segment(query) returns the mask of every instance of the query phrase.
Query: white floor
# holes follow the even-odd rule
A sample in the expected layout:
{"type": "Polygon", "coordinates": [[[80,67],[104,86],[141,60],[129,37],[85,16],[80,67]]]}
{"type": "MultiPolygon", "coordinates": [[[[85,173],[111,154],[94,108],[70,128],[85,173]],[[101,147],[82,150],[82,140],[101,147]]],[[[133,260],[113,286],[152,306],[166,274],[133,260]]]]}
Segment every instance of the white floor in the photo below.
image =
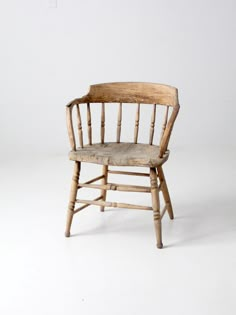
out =
{"type": "MultiPolygon", "coordinates": [[[[2,161],[0,171],[0,247],[1,251],[0,266],[0,314],[7,315],[23,314],[28,315],[97,314],[106,315],[117,314],[137,315],[142,314],[209,315],[236,314],[236,215],[235,172],[236,150],[228,151],[226,155],[222,150],[216,150],[201,152],[186,152],[175,149],[165,167],[165,171],[174,207],[175,220],[171,222],[166,214],[163,223],[163,237],[164,249],[156,250],[152,216],[151,212],[120,209],[110,209],[100,214],[98,207],[90,207],[75,216],[72,228],[72,237],[68,239],[64,238],[65,218],[73,163],[68,161],[66,156],[23,160],[18,160],[14,165],[9,161],[2,161]]],[[[131,194],[114,192],[108,194],[108,200],[150,204],[150,194],[131,194]]],[[[80,177],[85,180],[99,173],[99,166],[85,164],[80,177]]],[[[133,183],[148,184],[147,179],[132,177],[133,183]]],[[[119,181],[125,183],[128,178],[119,176],[119,181]]]]}

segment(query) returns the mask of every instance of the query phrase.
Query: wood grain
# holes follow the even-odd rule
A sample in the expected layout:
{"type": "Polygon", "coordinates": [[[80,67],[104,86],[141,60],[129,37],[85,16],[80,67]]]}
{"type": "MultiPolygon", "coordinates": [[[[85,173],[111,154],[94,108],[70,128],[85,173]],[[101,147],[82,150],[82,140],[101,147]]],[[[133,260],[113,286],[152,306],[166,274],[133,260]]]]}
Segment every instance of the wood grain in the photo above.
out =
{"type": "Polygon", "coordinates": [[[114,82],[112,83],[107,83],[92,85],[90,87],[89,93],[81,98],[76,99],[67,105],[70,106],[74,103],[115,103],[133,103],[152,104],[156,104],[174,106],[178,105],[178,90],[174,87],[167,85],[154,83],[132,82],[114,82]]]}
{"type": "Polygon", "coordinates": [[[168,158],[170,152],[166,151],[163,155],[161,159],[159,156],[160,152],[160,148],[157,146],[145,144],[121,143],[111,142],[103,144],[99,143],[91,145],[85,145],[83,149],[79,148],[75,151],[70,151],[69,156],[70,160],[77,161],[100,164],[102,165],[125,166],[139,166],[156,167],[163,164],[168,158]]]}

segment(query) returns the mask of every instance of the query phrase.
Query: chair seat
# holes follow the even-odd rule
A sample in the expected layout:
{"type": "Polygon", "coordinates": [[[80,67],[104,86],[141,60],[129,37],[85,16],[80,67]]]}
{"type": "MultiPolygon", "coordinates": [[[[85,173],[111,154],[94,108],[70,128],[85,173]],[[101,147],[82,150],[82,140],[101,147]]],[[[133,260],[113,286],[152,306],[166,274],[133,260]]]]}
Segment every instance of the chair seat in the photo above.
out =
{"type": "Polygon", "coordinates": [[[163,164],[167,160],[169,155],[169,150],[164,154],[162,158],[159,157],[159,146],[153,145],[144,144],[124,143],[117,143],[111,142],[109,143],[103,143],[105,144],[98,143],[84,146],[83,148],[79,148],[75,151],[70,151],[69,156],[69,160],[77,161],[93,163],[105,165],[122,166],[137,166],[156,167],[163,164]]]}

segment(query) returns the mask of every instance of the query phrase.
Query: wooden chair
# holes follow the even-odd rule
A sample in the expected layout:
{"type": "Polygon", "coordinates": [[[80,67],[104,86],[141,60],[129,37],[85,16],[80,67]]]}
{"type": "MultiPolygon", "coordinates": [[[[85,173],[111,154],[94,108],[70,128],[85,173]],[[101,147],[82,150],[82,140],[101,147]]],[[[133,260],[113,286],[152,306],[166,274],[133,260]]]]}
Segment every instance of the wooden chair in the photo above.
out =
{"type": "Polygon", "coordinates": [[[168,144],[173,126],[179,110],[178,91],[176,88],[166,85],[150,83],[145,83],[126,82],[122,83],[108,83],[92,85],[88,94],[69,103],[66,108],[67,114],[67,125],[70,143],[72,149],[69,154],[69,159],[75,162],[68,210],[65,236],[69,238],[72,220],[74,214],[79,212],[90,205],[98,205],[103,212],[105,207],[114,207],[132,209],[153,210],[154,222],[157,244],[158,249],[163,247],[162,238],[161,221],[166,211],[168,212],[170,219],[174,218],[171,201],[162,167],[162,164],[167,161],[169,155],[168,144]],[[113,190],[129,192],[142,192],[151,193],[152,199],[152,207],[122,203],[106,201],[106,194],[107,190],[113,190]],[[122,103],[128,103],[132,107],[134,102],[137,106],[135,118],[131,121],[134,125],[134,138],[133,142],[121,142],[122,116],[122,103]],[[109,103],[118,103],[118,116],[116,120],[116,142],[105,142],[105,106],[115,106],[109,103]],[[140,112],[140,108],[142,104],[152,106],[152,113],[150,119],[150,131],[148,144],[138,143],[140,112]],[[108,182],[108,174],[118,174],[150,177],[150,187],[118,184],[108,182]],[[84,183],[79,183],[79,177],[81,166],[81,162],[88,162],[103,165],[102,171],[102,175],[92,179],[84,183]],[[100,132],[100,143],[93,143],[92,136],[91,109],[92,105],[97,107],[101,105],[100,132]],[[157,108],[163,108],[163,105],[165,110],[159,145],[154,145],[153,143],[157,108]],[[101,195],[93,200],[89,200],[77,199],[77,190],[83,188],[101,189],[101,195]],[[134,172],[111,170],[110,166],[128,166],[149,167],[149,173],[134,172]],[[84,145],[84,140],[82,126],[81,106],[87,106],[87,122],[88,144],[84,145]],[[76,108],[77,129],[78,133],[77,135],[80,147],[76,147],[76,134],[74,130],[72,112],[73,108],[76,108]],[[161,212],[160,209],[159,192],[162,192],[165,205],[161,212]],[[75,203],[79,203],[84,204],[76,209],[75,209],[75,203]],[[95,184],[93,183],[101,179],[101,184],[95,184]]]}

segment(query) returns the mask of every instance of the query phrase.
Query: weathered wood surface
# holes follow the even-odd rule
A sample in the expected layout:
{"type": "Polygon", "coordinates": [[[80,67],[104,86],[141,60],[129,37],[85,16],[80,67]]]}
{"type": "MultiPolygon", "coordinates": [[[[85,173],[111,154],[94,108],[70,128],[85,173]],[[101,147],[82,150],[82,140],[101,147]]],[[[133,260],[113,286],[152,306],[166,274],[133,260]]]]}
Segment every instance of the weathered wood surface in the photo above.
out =
{"type": "MultiPolygon", "coordinates": [[[[74,175],[72,181],[70,199],[68,209],[66,230],[65,235],[70,237],[70,228],[74,214],[84,209],[90,205],[95,205],[100,206],[101,211],[104,211],[104,207],[117,207],[130,209],[153,210],[154,223],[158,248],[162,248],[162,232],[161,221],[166,211],[172,220],[174,218],[170,196],[162,167],[162,164],[168,159],[169,153],[167,149],[174,123],[179,111],[178,92],[176,88],[167,85],[151,83],[126,82],[122,83],[117,83],[108,83],[92,85],[88,94],[81,98],[74,100],[67,105],[67,125],[70,143],[72,151],[69,154],[69,158],[75,162],[74,175]],[[152,199],[152,207],[106,201],[106,194],[108,190],[112,190],[132,192],[144,192],[151,193],[152,199]],[[133,143],[129,143],[121,142],[122,108],[122,103],[137,103],[137,108],[135,118],[134,134],[133,143]],[[116,131],[116,142],[105,143],[105,103],[119,103],[116,131]],[[138,143],[139,134],[142,130],[139,126],[140,114],[140,108],[145,104],[152,104],[153,106],[149,135],[149,144],[144,144],[138,143]],[[150,187],[121,184],[112,183],[108,182],[108,174],[117,174],[150,177],[150,187]],[[78,183],[80,170],[80,162],[89,162],[103,165],[102,175],[89,180],[83,184],[78,183]],[[93,144],[92,133],[92,120],[90,103],[101,103],[100,132],[101,143],[93,144]],[[159,105],[165,105],[166,109],[160,137],[160,146],[153,145],[156,117],[156,112],[159,105]],[[101,195],[93,200],[76,199],[77,189],[86,188],[101,189],[101,195]],[[115,166],[137,166],[148,167],[151,173],[143,173],[126,171],[108,170],[108,165],[115,166]],[[82,122],[79,105],[83,103],[87,105],[87,122],[88,144],[84,145],[82,122]],[[77,122],[78,136],[80,148],[77,148],[74,128],[73,124],[72,113],[75,104],[77,108],[77,122]],[[160,208],[159,193],[162,191],[165,203],[161,213],[160,208]],[[85,204],[75,210],[75,202],[85,204]],[[101,184],[92,184],[93,182],[101,180],[101,184]]],[[[130,117],[133,122],[134,117],[130,117]]]]}
{"type": "Polygon", "coordinates": [[[156,167],[164,163],[168,158],[169,152],[165,153],[162,158],[159,158],[159,152],[160,148],[157,146],[145,144],[121,143],[107,143],[101,144],[101,143],[90,145],[86,145],[83,149],[79,148],[75,151],[70,151],[69,156],[70,160],[85,162],[95,163],[104,165],[125,166],[141,166],[156,167]]]}
{"type": "Polygon", "coordinates": [[[157,104],[164,105],[174,106],[178,105],[178,90],[174,87],[167,85],[154,83],[132,82],[116,82],[112,83],[105,83],[101,84],[91,85],[88,94],[81,98],[76,99],[67,105],[70,106],[74,103],[127,103],[157,104]]]}

